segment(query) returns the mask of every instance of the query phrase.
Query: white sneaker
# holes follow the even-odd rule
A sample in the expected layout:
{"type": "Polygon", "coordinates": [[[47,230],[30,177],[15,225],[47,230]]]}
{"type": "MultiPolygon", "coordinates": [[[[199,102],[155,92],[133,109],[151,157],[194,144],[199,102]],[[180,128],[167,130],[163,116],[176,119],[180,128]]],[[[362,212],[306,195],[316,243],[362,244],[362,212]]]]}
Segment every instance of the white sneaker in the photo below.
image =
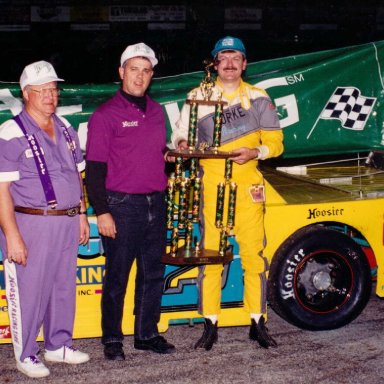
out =
{"type": "Polygon", "coordinates": [[[89,361],[90,358],[88,354],[80,351],[72,347],[64,346],[54,351],[48,351],[47,349],[44,356],[46,361],[55,362],[62,362],[70,364],[80,364],[89,361]]]}
{"type": "Polygon", "coordinates": [[[33,378],[37,378],[44,377],[48,376],[50,373],[49,369],[42,363],[36,355],[32,355],[24,359],[24,361],[22,362],[18,360],[16,364],[18,370],[29,377],[33,378]]]}

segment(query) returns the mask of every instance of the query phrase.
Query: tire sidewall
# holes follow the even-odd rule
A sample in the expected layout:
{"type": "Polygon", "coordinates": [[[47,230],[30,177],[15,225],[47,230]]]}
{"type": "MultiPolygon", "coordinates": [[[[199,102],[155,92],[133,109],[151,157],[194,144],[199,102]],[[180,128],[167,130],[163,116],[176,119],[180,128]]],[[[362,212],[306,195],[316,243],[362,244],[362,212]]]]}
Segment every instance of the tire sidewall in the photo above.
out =
{"type": "Polygon", "coordinates": [[[371,290],[371,281],[369,265],[365,256],[360,247],[349,237],[337,231],[321,227],[313,227],[299,232],[280,247],[272,262],[269,281],[269,300],[280,315],[293,324],[304,329],[316,330],[335,329],[348,323],[358,316],[365,306],[369,298],[371,290]],[[299,273],[310,258],[315,258],[325,252],[331,252],[336,258],[340,256],[340,261],[346,265],[351,274],[351,283],[348,288],[348,293],[340,306],[326,311],[317,312],[310,309],[301,301],[297,292],[298,277],[299,273]]]}

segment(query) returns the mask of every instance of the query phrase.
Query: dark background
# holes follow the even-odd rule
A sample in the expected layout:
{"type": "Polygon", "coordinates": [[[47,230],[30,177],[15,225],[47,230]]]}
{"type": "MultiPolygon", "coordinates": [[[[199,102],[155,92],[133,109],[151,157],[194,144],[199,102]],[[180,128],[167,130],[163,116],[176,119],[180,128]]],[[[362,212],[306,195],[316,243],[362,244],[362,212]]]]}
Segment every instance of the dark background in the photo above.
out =
{"type": "Polygon", "coordinates": [[[121,53],[127,45],[142,41],[155,49],[159,62],[154,75],[158,77],[203,70],[202,60],[209,56],[216,41],[223,36],[230,35],[242,38],[248,51],[248,61],[251,62],[371,42],[384,39],[384,2],[373,0],[321,0],[275,0],[231,1],[135,0],[131,1],[115,0],[104,1],[0,0],[0,81],[17,81],[24,66],[42,58],[53,63],[59,75],[69,83],[98,83],[118,81],[117,69],[121,53]],[[131,21],[111,20],[110,9],[114,6],[131,6],[131,21]],[[63,8],[71,9],[69,21],[62,17],[63,8]],[[167,8],[170,13],[167,17],[167,8]]]}

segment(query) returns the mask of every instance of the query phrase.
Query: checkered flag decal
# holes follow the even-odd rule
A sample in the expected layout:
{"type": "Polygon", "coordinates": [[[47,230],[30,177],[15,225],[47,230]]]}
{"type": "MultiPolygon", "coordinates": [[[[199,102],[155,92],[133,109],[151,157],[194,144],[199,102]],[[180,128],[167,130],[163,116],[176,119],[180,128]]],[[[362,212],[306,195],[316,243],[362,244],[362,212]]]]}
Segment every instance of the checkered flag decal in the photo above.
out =
{"type": "Polygon", "coordinates": [[[376,98],[360,96],[360,89],[352,87],[337,87],[324,108],[320,116],[323,119],[339,119],[342,123],[342,127],[353,130],[363,130],[372,110],[373,107],[376,101],[376,98]]]}

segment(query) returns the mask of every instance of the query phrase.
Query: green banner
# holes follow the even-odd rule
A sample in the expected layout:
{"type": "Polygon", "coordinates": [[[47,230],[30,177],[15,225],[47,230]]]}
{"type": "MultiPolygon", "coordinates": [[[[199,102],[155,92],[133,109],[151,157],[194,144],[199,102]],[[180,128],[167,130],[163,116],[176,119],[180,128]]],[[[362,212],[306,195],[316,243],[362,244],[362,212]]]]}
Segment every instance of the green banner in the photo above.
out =
{"type": "MultiPolygon", "coordinates": [[[[377,149],[384,149],[383,100],[384,87],[382,65],[384,57],[384,41],[361,45],[288,57],[248,64],[244,79],[248,82],[267,91],[275,103],[284,132],[284,140],[285,148],[284,157],[288,158],[321,155],[362,152],[377,149]]],[[[63,83],[58,113],[66,117],[78,131],[82,148],[85,148],[88,118],[96,107],[113,95],[119,87],[119,84],[93,84],[71,85],[63,83]]],[[[163,105],[167,118],[168,139],[173,125],[178,119],[180,109],[188,91],[199,85],[204,75],[202,71],[174,76],[154,79],[150,89],[151,96],[163,105]]],[[[0,123],[19,113],[22,107],[21,93],[17,83],[0,83],[0,123]]]]}

